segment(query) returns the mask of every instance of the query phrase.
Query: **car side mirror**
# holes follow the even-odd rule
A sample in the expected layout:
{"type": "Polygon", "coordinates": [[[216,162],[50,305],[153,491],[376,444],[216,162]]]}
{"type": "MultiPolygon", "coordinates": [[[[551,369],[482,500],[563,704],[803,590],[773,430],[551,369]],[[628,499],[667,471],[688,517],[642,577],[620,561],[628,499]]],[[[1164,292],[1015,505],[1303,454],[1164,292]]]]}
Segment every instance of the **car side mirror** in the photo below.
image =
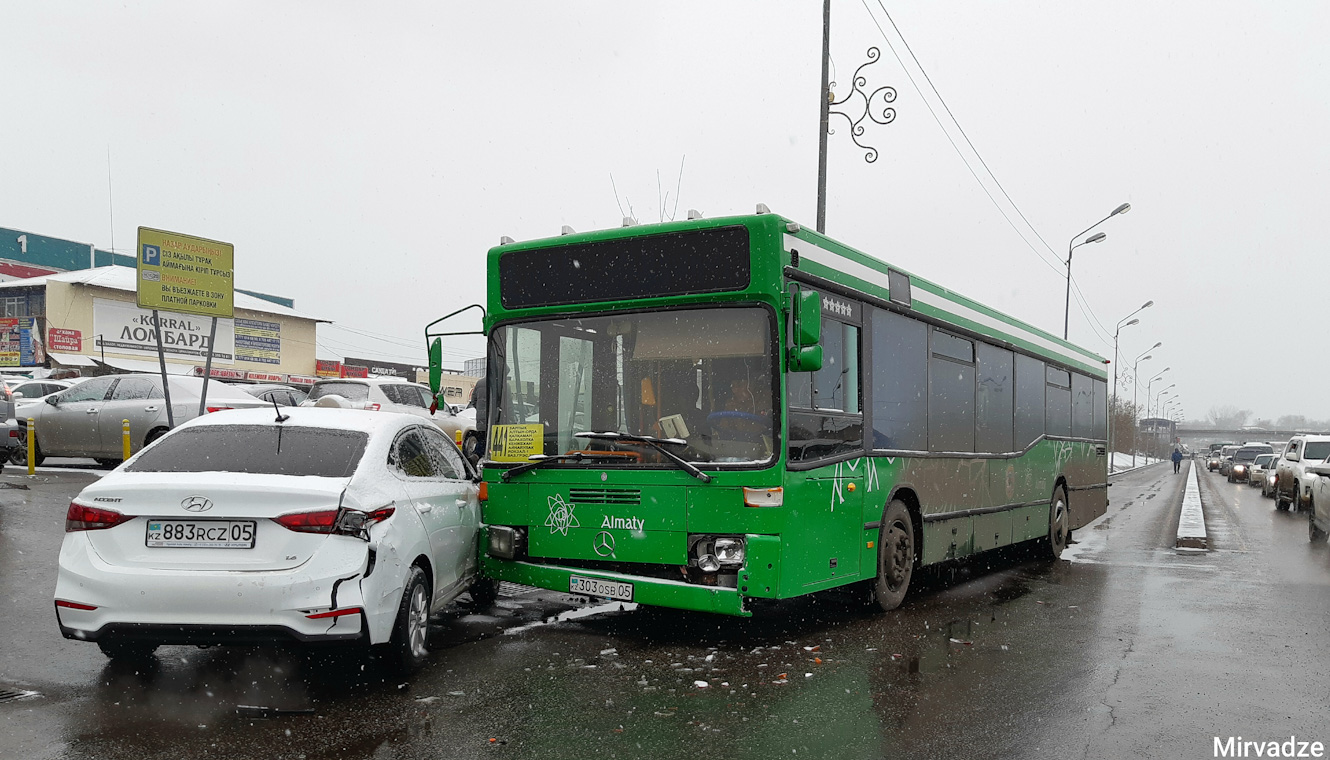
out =
{"type": "Polygon", "coordinates": [[[793,323],[792,328],[792,346],[788,349],[787,362],[788,370],[792,372],[809,372],[821,369],[823,362],[823,351],[819,344],[821,329],[821,296],[817,291],[799,290],[794,295],[792,306],[793,323]]]}
{"type": "Polygon", "coordinates": [[[58,396],[51,396],[45,399],[47,403],[53,406],[57,406],[59,402],[58,396]]]}
{"type": "Polygon", "coordinates": [[[1322,465],[1313,465],[1308,467],[1307,471],[1320,476],[1330,476],[1330,465],[1320,464],[1322,465]]]}
{"type": "Polygon", "coordinates": [[[1295,453],[1291,453],[1286,455],[1286,459],[1290,461],[1294,461],[1295,462],[1300,461],[1300,456],[1295,453]]]}

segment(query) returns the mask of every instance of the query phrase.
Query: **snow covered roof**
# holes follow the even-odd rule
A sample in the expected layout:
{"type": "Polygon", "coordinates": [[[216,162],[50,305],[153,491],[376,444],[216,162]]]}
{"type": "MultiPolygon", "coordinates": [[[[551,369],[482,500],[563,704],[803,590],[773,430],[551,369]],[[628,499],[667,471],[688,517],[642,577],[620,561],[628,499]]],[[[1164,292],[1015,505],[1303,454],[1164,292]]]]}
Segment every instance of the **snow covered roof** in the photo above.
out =
{"type": "MultiPolygon", "coordinates": [[[[137,269],[121,266],[104,266],[0,283],[0,290],[24,287],[44,286],[49,282],[88,285],[136,293],[135,280],[137,269]]],[[[329,322],[265,300],[237,291],[234,295],[235,308],[255,312],[284,316],[321,322],[329,322]]]]}

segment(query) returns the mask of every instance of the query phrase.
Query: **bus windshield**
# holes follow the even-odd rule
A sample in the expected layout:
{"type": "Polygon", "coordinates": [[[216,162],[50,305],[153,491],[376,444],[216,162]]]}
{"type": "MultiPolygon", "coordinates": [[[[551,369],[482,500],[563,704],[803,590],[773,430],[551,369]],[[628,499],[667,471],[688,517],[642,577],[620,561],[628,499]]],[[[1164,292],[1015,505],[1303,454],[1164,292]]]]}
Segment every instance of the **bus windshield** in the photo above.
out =
{"type": "Polygon", "coordinates": [[[494,394],[493,431],[501,435],[507,426],[540,426],[538,450],[521,452],[551,456],[573,452],[608,452],[595,465],[600,468],[620,458],[626,464],[668,464],[668,459],[649,446],[624,441],[594,440],[575,435],[581,432],[617,432],[632,435],[682,439],[688,445],[668,444],[673,452],[688,461],[708,464],[770,462],[775,452],[773,313],[762,307],[745,307],[685,309],[592,316],[571,316],[496,327],[491,339],[490,377],[499,380],[494,394]]]}

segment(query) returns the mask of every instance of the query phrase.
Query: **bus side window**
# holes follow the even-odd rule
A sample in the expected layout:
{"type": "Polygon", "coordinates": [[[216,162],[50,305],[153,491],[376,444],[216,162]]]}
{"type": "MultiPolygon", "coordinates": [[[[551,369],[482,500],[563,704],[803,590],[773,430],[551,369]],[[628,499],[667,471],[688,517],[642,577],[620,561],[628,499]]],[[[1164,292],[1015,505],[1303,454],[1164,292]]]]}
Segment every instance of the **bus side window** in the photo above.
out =
{"type": "Polygon", "coordinates": [[[822,322],[821,345],[823,349],[823,364],[821,369],[810,373],[787,373],[787,396],[790,409],[789,448],[791,461],[824,459],[862,449],[863,425],[861,404],[860,327],[831,319],[824,313],[822,322]]]}

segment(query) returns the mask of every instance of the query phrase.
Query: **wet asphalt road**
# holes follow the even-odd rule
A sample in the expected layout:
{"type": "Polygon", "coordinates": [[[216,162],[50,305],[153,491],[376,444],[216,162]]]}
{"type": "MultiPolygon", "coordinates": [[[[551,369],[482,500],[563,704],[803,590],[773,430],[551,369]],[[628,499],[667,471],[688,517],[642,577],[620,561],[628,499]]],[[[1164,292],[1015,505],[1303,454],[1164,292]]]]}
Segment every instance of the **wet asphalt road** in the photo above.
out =
{"type": "Polygon", "coordinates": [[[497,608],[481,612],[460,603],[434,621],[432,662],[405,683],[374,662],[290,650],[163,647],[150,667],[111,666],[93,645],[60,639],[50,601],[67,502],[95,474],[43,472],[31,480],[8,467],[0,482],[0,687],[30,689],[40,696],[0,704],[0,758],[396,758],[775,757],[1160,757],[1213,757],[1213,737],[1330,739],[1330,548],[1308,544],[1305,515],[1278,511],[1256,491],[1201,472],[1201,486],[1213,552],[1189,555],[1172,550],[1184,478],[1165,464],[1116,477],[1108,516],[1079,533],[1063,561],[1049,565],[1019,550],[926,574],[904,608],[886,615],[865,611],[848,592],[762,607],[751,621],[659,610],[592,607],[566,596],[510,587],[497,608]]]}

